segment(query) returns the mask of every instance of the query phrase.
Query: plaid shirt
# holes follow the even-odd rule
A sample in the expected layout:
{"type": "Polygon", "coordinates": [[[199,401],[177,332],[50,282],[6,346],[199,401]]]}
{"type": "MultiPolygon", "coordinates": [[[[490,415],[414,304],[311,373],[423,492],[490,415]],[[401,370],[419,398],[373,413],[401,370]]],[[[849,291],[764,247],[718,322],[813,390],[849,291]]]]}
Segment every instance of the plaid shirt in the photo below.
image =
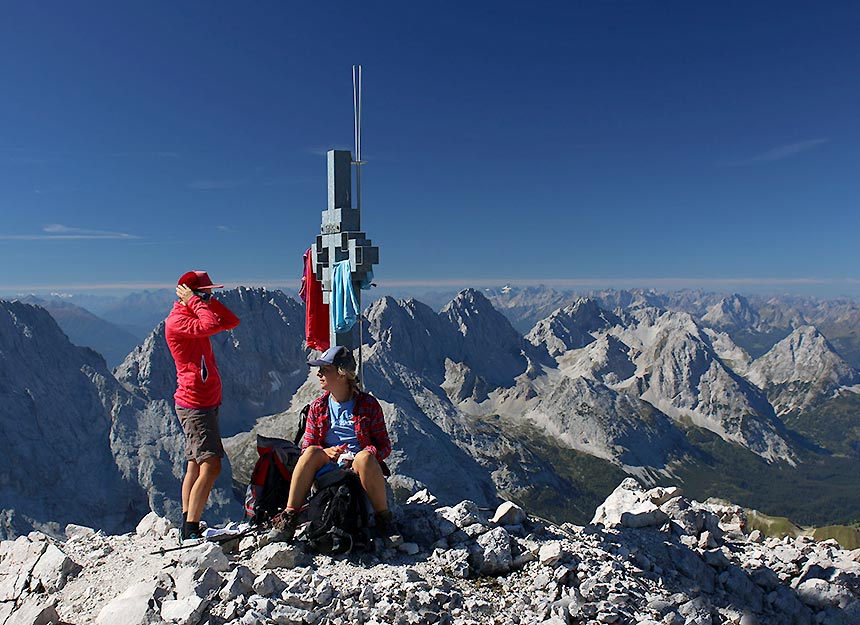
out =
{"type": "MultiPolygon", "coordinates": [[[[383,467],[383,460],[389,456],[391,451],[391,444],[380,405],[372,395],[357,390],[354,396],[353,419],[358,442],[362,450],[366,450],[373,454],[383,467]]],[[[330,393],[326,392],[310,404],[305,432],[301,443],[302,451],[311,445],[324,446],[324,441],[331,424],[328,412],[328,400],[330,393]]]]}

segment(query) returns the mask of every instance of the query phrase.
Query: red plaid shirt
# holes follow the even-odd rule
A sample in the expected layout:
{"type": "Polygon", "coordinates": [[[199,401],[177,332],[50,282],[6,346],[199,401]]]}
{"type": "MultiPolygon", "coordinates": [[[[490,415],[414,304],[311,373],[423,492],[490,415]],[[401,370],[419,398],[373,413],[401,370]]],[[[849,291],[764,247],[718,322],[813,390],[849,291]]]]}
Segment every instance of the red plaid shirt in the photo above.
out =
{"type": "MultiPolygon", "coordinates": [[[[391,445],[381,408],[377,400],[370,394],[358,391],[354,394],[353,421],[358,442],[362,450],[366,450],[373,454],[383,467],[383,460],[389,456],[391,451],[391,445]]],[[[330,393],[326,392],[311,403],[308,414],[306,427],[301,446],[303,451],[310,445],[324,446],[324,441],[331,424],[328,412],[328,400],[330,393]]]]}

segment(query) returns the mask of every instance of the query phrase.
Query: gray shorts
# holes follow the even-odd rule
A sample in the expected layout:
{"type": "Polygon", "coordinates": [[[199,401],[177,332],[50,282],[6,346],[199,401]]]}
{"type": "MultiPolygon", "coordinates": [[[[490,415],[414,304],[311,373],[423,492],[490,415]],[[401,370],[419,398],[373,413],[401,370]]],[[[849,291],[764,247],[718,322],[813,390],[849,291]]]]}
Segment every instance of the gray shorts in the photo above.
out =
{"type": "Polygon", "coordinates": [[[187,459],[198,463],[213,457],[222,458],[225,454],[221,439],[218,415],[219,407],[204,409],[187,408],[176,406],[176,412],[186,437],[186,447],[185,454],[187,459]]]}

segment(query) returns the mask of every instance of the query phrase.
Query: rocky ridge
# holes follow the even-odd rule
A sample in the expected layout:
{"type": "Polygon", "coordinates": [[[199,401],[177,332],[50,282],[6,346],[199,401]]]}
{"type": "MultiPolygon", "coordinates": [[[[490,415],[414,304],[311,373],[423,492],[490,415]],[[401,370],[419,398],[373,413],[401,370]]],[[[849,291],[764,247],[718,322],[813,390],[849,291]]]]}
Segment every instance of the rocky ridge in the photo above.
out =
{"type": "MultiPolygon", "coordinates": [[[[292,397],[307,375],[306,357],[302,347],[304,338],[304,312],[298,302],[279,291],[241,287],[223,293],[218,298],[241,318],[241,324],[231,331],[219,333],[211,338],[213,349],[222,379],[224,400],[220,414],[222,434],[229,436],[249,429],[259,417],[282,411],[290,405],[292,397]]],[[[164,337],[163,321],[116,369],[116,378],[130,388],[138,389],[150,400],[162,400],[172,403],[175,390],[175,367],[164,337]]]]}
{"type": "Polygon", "coordinates": [[[763,538],[758,531],[746,532],[744,510],[729,503],[689,501],[676,487],[646,489],[629,477],[602,503],[589,526],[554,525],[531,516],[510,502],[502,504],[492,517],[469,500],[442,508],[423,490],[396,511],[406,541],[397,547],[331,558],[306,552],[301,543],[271,543],[265,534],[162,553],[176,544],[176,529],[152,512],[131,533],[114,537],[82,526],[68,525],[64,542],[36,532],[0,544],[0,625],[89,624],[251,625],[258,623],[301,625],[344,625],[348,623],[420,625],[534,624],[741,625],[850,625],[860,619],[860,551],[846,552],[833,541],[763,538]]]}
{"type": "Polygon", "coordinates": [[[847,387],[853,387],[860,383],[860,373],[841,358],[822,334],[813,326],[806,325],[798,328],[751,364],[748,376],[749,380],[767,392],[769,399],[779,414],[799,410],[819,399],[829,397],[847,387]]]}

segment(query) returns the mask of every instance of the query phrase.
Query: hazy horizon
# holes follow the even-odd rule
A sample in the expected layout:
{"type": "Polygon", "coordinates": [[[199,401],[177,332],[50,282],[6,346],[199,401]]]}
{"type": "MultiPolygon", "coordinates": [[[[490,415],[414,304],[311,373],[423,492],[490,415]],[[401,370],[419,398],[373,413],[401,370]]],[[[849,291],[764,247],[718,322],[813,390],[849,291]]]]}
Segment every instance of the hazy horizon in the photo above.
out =
{"type": "MultiPolygon", "coordinates": [[[[361,293],[365,304],[384,295],[405,296],[416,296],[426,293],[454,293],[467,288],[484,289],[543,287],[563,292],[582,293],[601,291],[645,290],[660,293],[699,291],[704,293],[729,294],[735,293],[746,296],[785,296],[812,297],[820,299],[860,299],[860,280],[831,280],[799,279],[795,280],[725,279],[702,280],[675,278],[649,280],[624,278],[605,280],[574,279],[496,280],[473,280],[375,281],[376,288],[361,293]]],[[[0,299],[13,299],[17,297],[75,296],[112,297],[120,298],[136,293],[164,291],[172,294],[175,284],[127,283],[126,285],[106,284],[97,285],[91,284],[48,285],[15,288],[0,285],[0,299]]],[[[298,298],[299,280],[270,281],[253,280],[236,283],[225,282],[225,289],[240,287],[277,289],[298,298]]]]}

